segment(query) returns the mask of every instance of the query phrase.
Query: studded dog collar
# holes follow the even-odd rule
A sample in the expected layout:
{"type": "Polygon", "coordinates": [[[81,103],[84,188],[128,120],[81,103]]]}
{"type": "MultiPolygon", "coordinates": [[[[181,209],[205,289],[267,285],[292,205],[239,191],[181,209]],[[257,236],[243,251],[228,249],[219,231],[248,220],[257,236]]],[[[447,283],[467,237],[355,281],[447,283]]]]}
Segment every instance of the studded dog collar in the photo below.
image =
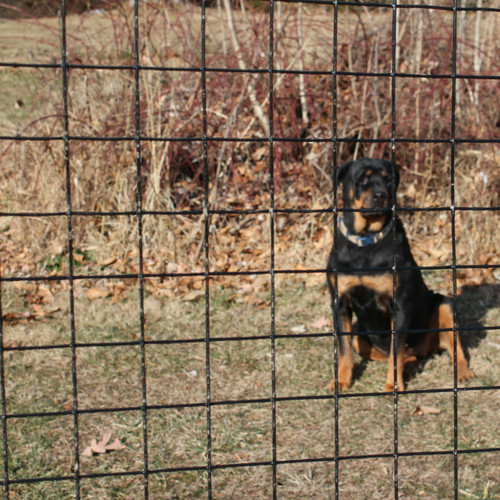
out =
{"type": "Polygon", "coordinates": [[[369,236],[359,236],[349,233],[348,229],[342,217],[338,216],[338,228],[341,233],[351,242],[360,247],[366,247],[375,244],[384,238],[388,234],[392,227],[392,223],[384,227],[380,232],[374,233],[369,236]]]}

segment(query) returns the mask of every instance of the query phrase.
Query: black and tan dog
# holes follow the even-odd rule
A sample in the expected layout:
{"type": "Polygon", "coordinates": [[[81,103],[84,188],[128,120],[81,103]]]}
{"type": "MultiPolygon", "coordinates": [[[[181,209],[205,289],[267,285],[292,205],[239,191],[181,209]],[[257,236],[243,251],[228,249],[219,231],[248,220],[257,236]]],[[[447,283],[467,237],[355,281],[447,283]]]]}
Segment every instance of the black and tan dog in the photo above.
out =
{"type": "MultiPolygon", "coordinates": [[[[414,259],[401,221],[392,215],[393,195],[399,181],[399,174],[389,161],[374,159],[362,159],[344,164],[338,170],[338,182],[342,184],[344,208],[354,210],[345,212],[338,219],[338,230],[337,259],[333,246],[328,263],[328,284],[332,299],[332,308],[335,316],[335,288],[338,297],[339,362],[338,369],[338,388],[340,392],[351,386],[354,366],[352,347],[365,359],[388,361],[388,369],[384,392],[394,391],[393,321],[396,317],[397,339],[397,390],[404,390],[403,377],[404,365],[441,349],[447,349],[453,359],[454,351],[453,313],[450,300],[429,290],[423,280],[421,272],[414,259]],[[357,320],[357,328],[353,331],[353,312],[357,320]],[[396,263],[396,275],[392,270],[396,263]]],[[[456,350],[458,380],[463,381],[472,377],[460,340],[457,335],[456,350]]],[[[336,385],[333,380],[327,388],[333,391],[336,385]]]]}

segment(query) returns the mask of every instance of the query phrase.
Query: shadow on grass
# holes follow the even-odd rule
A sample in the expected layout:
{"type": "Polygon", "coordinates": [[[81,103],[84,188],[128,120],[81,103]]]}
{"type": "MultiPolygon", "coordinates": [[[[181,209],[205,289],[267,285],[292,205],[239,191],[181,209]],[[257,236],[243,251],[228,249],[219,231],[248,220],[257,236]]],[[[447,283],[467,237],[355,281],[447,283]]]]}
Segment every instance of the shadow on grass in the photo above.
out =
{"type": "Polygon", "coordinates": [[[485,319],[489,311],[500,308],[500,285],[494,284],[486,284],[482,285],[465,286],[457,299],[457,313],[459,326],[467,330],[459,332],[465,349],[477,348],[487,335],[485,328],[489,326],[500,327],[500,314],[498,314],[496,324],[490,325],[486,324],[485,319]]]}

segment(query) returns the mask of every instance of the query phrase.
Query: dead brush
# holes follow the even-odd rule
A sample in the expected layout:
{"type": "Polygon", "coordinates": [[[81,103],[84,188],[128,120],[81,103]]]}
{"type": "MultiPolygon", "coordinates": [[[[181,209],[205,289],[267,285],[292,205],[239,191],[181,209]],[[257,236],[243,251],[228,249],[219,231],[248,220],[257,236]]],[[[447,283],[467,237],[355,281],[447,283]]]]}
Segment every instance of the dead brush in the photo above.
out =
{"type": "MultiPolygon", "coordinates": [[[[269,207],[269,156],[265,118],[270,116],[269,94],[272,89],[275,144],[273,161],[276,206],[287,208],[329,208],[333,123],[333,95],[337,95],[337,136],[348,140],[338,143],[337,162],[366,155],[387,157],[390,153],[391,121],[391,39],[390,9],[342,9],[339,14],[338,78],[335,90],[332,77],[332,10],[319,6],[278,5],[275,14],[274,78],[271,90],[268,74],[251,71],[269,68],[268,45],[269,15],[265,10],[246,6],[232,11],[232,23],[227,10],[208,7],[206,26],[206,107],[204,111],[202,91],[200,9],[195,5],[146,4],[140,8],[139,62],[142,68],[139,80],[141,198],[143,211],[164,213],[202,209],[204,182],[208,182],[211,209],[260,209],[269,207]],[[203,156],[204,119],[208,139],[206,171],[203,156]],[[302,75],[295,71],[320,72],[302,75]]],[[[453,36],[450,11],[400,10],[398,20],[396,72],[413,75],[396,77],[396,137],[405,141],[396,146],[396,158],[403,167],[402,200],[407,207],[450,206],[450,143],[452,115],[457,139],[498,139],[498,85],[485,77],[499,74],[494,14],[468,12],[460,18],[458,33],[458,74],[481,75],[481,79],[457,77],[455,91],[450,77],[453,36]]],[[[79,217],[75,230],[77,248],[91,246],[96,258],[113,252],[124,258],[135,244],[133,237],[120,239],[120,247],[112,237],[117,234],[135,234],[138,219],[129,216],[137,210],[137,174],[135,132],[135,89],[133,69],[121,69],[134,63],[132,9],[125,4],[114,5],[100,14],[70,18],[69,63],[116,67],[103,69],[74,67],[68,72],[68,90],[72,210],[104,215],[79,217]]],[[[5,167],[0,175],[7,194],[4,204],[7,211],[65,212],[64,149],[55,141],[7,142],[1,153],[5,167]]],[[[479,199],[470,188],[470,180],[488,185],[480,199],[481,206],[498,206],[498,157],[492,144],[463,142],[455,147],[456,196],[462,206],[474,205],[479,199]]],[[[181,254],[195,263],[204,227],[181,215],[165,219],[145,218],[144,237],[160,253],[151,272],[181,254]],[[172,231],[180,236],[174,243],[161,244],[172,231]]],[[[30,221],[17,219],[10,224],[7,235],[21,246],[22,234],[31,234],[22,245],[38,256],[32,269],[43,267],[43,257],[66,247],[65,223],[48,221],[51,239],[43,239],[30,221]]],[[[36,118],[18,130],[21,135],[49,136],[59,132],[62,118],[47,114],[40,100],[32,111],[36,118]]],[[[56,69],[38,76],[49,91],[45,101],[60,102],[60,72],[56,69]]],[[[498,234],[498,226],[485,217],[483,226],[494,241],[498,234]]],[[[457,227],[464,223],[463,234],[470,234],[471,222],[457,216],[457,227]]],[[[221,229],[233,219],[213,217],[212,224],[221,229]]],[[[457,246],[459,256],[471,253],[470,238],[466,247],[457,246]]],[[[433,226],[431,214],[419,216],[433,226]]],[[[248,220],[260,231],[263,222],[248,220]]]]}

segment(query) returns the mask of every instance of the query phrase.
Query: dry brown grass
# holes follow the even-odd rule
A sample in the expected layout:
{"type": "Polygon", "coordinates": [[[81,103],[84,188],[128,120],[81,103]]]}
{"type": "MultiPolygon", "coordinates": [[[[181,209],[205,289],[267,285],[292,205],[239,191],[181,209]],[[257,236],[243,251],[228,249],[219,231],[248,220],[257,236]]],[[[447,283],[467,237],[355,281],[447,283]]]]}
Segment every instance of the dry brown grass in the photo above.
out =
{"type": "MultiPolygon", "coordinates": [[[[276,297],[276,332],[287,337],[276,339],[276,392],[279,399],[276,406],[277,459],[282,461],[312,459],[304,463],[284,463],[277,466],[278,494],[284,498],[332,498],[334,485],[334,463],[319,461],[334,456],[334,402],[330,399],[301,399],[324,395],[333,370],[333,337],[304,338],[293,333],[293,328],[303,324],[307,333],[321,333],[310,324],[329,310],[327,287],[306,288],[279,282],[276,297]]],[[[210,344],[211,398],[219,403],[211,408],[212,460],[214,465],[271,461],[272,457],[272,406],[268,401],[271,394],[271,339],[245,340],[248,335],[270,335],[270,305],[250,307],[216,287],[210,293],[210,338],[227,338],[210,344]]],[[[205,467],[207,458],[205,347],[204,343],[146,345],[146,356],[148,419],[149,466],[152,471],[178,467],[205,467]],[[163,409],[157,405],[181,405],[163,409]]],[[[392,496],[392,458],[352,459],[348,457],[393,453],[393,405],[392,398],[354,395],[381,391],[386,371],[384,363],[362,363],[359,358],[351,397],[339,400],[339,482],[341,494],[353,498],[387,498],[392,496]]],[[[10,351],[5,353],[6,401],[8,414],[65,411],[72,406],[71,355],[69,347],[44,351],[10,351]]],[[[78,404],[80,410],[141,407],[140,351],[138,346],[78,347],[77,353],[78,404]]],[[[44,417],[21,417],[8,419],[9,467],[11,479],[73,474],[73,421],[70,415],[44,417]]],[[[495,285],[469,288],[459,300],[459,324],[475,329],[462,334],[476,377],[468,386],[498,385],[498,332],[482,329],[500,324],[499,289],[495,285]]],[[[427,394],[407,394],[399,397],[399,452],[449,452],[453,450],[453,393],[447,392],[427,394]],[[418,405],[439,408],[439,415],[411,416],[418,405]]],[[[89,412],[78,416],[80,454],[92,439],[109,429],[127,448],[104,456],[80,457],[81,474],[139,471],[143,465],[142,412],[136,409],[127,411],[89,412]]],[[[76,334],[79,343],[128,341],[138,338],[139,303],[134,292],[115,304],[110,298],[89,300],[81,289],[76,289],[76,334]]],[[[458,393],[458,447],[461,451],[500,447],[498,421],[500,402],[497,390],[478,390],[458,393]]],[[[161,300],[148,293],[145,302],[147,340],[201,339],[205,336],[205,301],[161,300]]],[[[453,496],[453,457],[441,455],[400,457],[399,463],[400,493],[405,498],[445,498],[453,496]]],[[[68,342],[68,291],[56,291],[46,309],[60,308],[45,319],[4,323],[5,346],[50,345],[68,342]]],[[[498,453],[459,454],[459,494],[472,498],[495,498],[500,493],[498,453]]],[[[272,491],[272,472],[270,467],[215,468],[212,477],[215,498],[234,498],[249,493],[256,498],[269,498],[272,491]]],[[[150,494],[170,498],[198,498],[206,495],[206,474],[201,471],[150,474],[150,494]]],[[[453,388],[453,377],[447,353],[426,360],[407,380],[408,390],[453,388]]],[[[81,480],[82,494],[87,498],[141,497],[141,475],[81,480]]],[[[74,484],[70,481],[15,486],[12,490],[24,498],[54,498],[71,494],[74,484]]],[[[16,311],[16,290],[7,284],[4,294],[4,311],[16,311]]]]}

